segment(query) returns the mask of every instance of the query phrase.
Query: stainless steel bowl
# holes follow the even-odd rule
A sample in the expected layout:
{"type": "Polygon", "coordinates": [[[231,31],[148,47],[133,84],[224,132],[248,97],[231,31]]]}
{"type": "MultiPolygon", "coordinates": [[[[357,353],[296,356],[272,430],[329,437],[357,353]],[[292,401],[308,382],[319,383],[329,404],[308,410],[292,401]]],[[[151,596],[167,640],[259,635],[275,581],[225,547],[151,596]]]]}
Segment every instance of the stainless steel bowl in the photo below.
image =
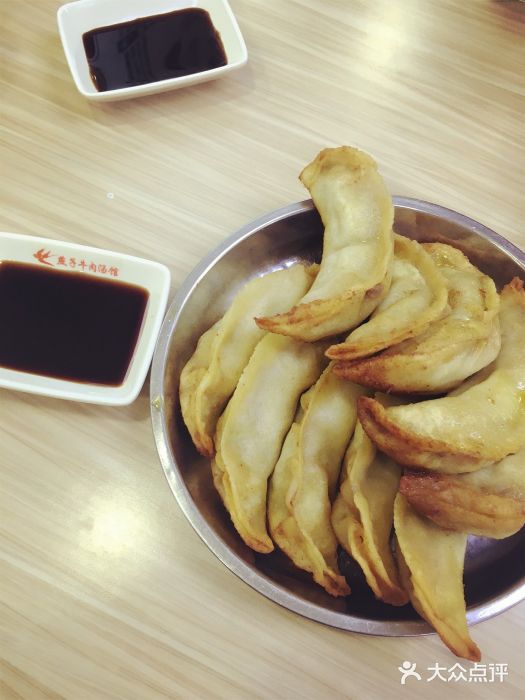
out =
{"type": "MultiPolygon", "coordinates": [[[[430,633],[432,629],[408,606],[397,608],[375,601],[358,569],[349,557],[342,555],[340,563],[352,587],[352,596],[335,600],[312,582],[309,576],[299,571],[278,551],[262,556],[248,549],[237,535],[213,487],[209,462],[196,453],[181,418],[178,397],[179,372],[192,353],[200,335],[224,313],[236,292],[249,279],[293,261],[319,259],[322,241],[322,225],[311,201],[303,201],[272,212],[247,225],[228,238],[196,267],[183,284],[171,305],[162,327],[153,361],[151,377],[152,422],[158,452],[169,484],[181,508],[194,528],[207,545],[228,568],[256,590],[282,606],[314,620],[346,630],[377,635],[399,636],[430,633]]],[[[502,286],[516,275],[525,278],[525,255],[505,239],[473,220],[437,205],[395,196],[395,230],[416,240],[451,242],[467,254],[471,261],[502,286]]],[[[465,585],[469,624],[492,617],[525,599],[525,529],[504,541],[470,537],[466,558],[465,585]]]]}

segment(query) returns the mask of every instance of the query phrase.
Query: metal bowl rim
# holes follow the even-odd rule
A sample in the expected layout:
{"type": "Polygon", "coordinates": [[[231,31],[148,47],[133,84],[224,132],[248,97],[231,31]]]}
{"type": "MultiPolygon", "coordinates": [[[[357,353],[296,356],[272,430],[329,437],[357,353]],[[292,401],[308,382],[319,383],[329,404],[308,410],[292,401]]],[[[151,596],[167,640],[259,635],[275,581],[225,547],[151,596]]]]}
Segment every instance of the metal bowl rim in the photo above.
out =
{"type": "MultiPolygon", "coordinates": [[[[219,537],[202,516],[185,484],[170,446],[165,438],[164,381],[165,367],[170,342],[185,304],[196,286],[212,266],[238,244],[268,225],[314,208],[312,201],[308,199],[276,209],[251,221],[226,238],[197,264],[184,281],[171,303],[160,331],[152,362],[150,384],[151,416],[154,438],[163,471],[174,496],[192,527],[208,547],[226,567],[251,587],[274,602],[309,619],[337,628],[358,633],[382,636],[408,636],[433,634],[433,630],[424,620],[402,621],[371,620],[327,609],[309,601],[300,599],[262,573],[255,571],[246,563],[219,537]]],[[[525,254],[509,241],[489,228],[466,216],[437,204],[406,197],[393,196],[394,206],[433,215],[458,224],[492,242],[507,255],[525,268],[525,254]]],[[[525,599],[525,577],[497,597],[470,607],[467,611],[467,621],[471,626],[507,610],[525,599]]]]}

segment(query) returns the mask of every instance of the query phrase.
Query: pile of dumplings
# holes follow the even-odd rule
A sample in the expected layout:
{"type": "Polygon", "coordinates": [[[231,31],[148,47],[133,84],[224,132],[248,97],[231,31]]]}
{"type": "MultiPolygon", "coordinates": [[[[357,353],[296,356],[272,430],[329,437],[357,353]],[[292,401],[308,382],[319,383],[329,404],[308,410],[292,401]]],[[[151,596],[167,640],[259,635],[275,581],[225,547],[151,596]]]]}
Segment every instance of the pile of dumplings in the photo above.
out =
{"type": "Polygon", "coordinates": [[[214,483],[241,539],[256,552],[269,553],[277,546],[332,596],[350,596],[350,587],[337,566],[339,545],[358,562],[375,597],[396,607],[410,602],[455,654],[477,662],[481,654],[468,632],[463,585],[464,556],[469,533],[499,539],[515,533],[525,524],[525,289],[516,277],[499,294],[492,279],[471,264],[465,255],[448,244],[415,242],[393,232],[394,210],[391,197],[371,156],[347,146],[322,150],[300,175],[322,219],[325,231],[320,265],[296,264],[252,280],[238,293],[224,316],[202,335],[180,378],[180,402],[184,420],[197,450],[210,459],[214,483]]]}

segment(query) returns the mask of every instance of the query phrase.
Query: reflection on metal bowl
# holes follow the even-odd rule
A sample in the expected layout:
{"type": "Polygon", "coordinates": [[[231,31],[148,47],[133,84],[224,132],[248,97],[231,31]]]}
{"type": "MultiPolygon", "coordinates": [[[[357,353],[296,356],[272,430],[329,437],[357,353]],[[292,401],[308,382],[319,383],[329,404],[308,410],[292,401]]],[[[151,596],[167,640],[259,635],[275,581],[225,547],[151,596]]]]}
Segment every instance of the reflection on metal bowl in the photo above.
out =
{"type": "MultiPolygon", "coordinates": [[[[369,590],[356,564],[342,553],[340,564],[354,592],[346,598],[334,599],[313,583],[308,575],[299,571],[278,551],[262,556],[247,548],[236,533],[213,486],[209,462],[195,451],[181,418],[178,400],[178,386],[180,371],[192,353],[200,335],[224,313],[236,292],[250,278],[299,260],[319,260],[322,242],[322,224],[310,200],[275,211],[249,224],[228,238],[196,267],[183,284],[170,307],[160,334],[152,366],[151,389],[153,428],[160,459],[170,486],[180,506],[197,533],[224,564],[248,584],[278,604],[314,620],[350,631],[380,635],[397,636],[431,633],[431,629],[408,605],[398,608],[378,602],[369,590]]],[[[506,240],[475,221],[439,206],[411,199],[395,197],[395,231],[417,240],[450,242],[464,252],[474,264],[491,276],[500,288],[515,275],[525,278],[525,255],[506,240]]],[[[525,599],[525,534],[525,529],[503,541],[470,537],[465,570],[465,590],[470,624],[489,618],[525,599]]]]}

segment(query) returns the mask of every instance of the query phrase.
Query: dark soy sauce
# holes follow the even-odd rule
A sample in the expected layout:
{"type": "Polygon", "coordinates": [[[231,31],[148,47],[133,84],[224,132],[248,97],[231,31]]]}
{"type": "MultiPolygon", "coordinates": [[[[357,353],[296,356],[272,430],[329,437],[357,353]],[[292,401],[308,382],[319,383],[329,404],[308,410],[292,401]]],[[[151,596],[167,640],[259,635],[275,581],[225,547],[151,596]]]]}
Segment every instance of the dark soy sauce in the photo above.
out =
{"type": "Polygon", "coordinates": [[[207,11],[197,8],[188,8],[91,30],[83,35],[83,42],[93,82],[99,92],[134,86],[197,73],[227,64],[227,57],[219,34],[215,28],[207,11]]]}
{"type": "Polygon", "coordinates": [[[6,261],[0,264],[0,366],[11,369],[60,379],[113,386],[118,386],[124,381],[139,335],[149,295],[146,289],[111,279],[105,279],[81,273],[61,271],[30,264],[6,261]]]}

